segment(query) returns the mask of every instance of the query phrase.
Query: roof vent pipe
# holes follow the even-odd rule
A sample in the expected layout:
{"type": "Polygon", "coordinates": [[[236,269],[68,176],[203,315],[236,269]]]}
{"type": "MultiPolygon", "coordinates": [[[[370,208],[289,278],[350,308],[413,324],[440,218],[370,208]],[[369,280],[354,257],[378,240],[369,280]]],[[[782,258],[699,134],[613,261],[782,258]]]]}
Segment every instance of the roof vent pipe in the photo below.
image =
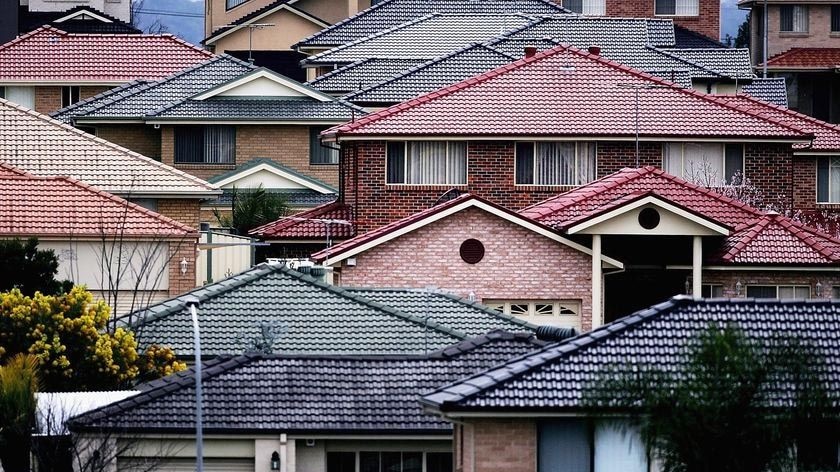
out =
{"type": "Polygon", "coordinates": [[[534,56],[537,52],[537,48],[534,46],[529,45],[524,47],[525,58],[529,58],[534,56]]]}
{"type": "Polygon", "coordinates": [[[601,48],[600,46],[592,45],[593,46],[589,46],[588,51],[591,54],[598,56],[601,54],[601,48]]]}
{"type": "Polygon", "coordinates": [[[563,327],[542,325],[538,327],[536,331],[536,335],[538,339],[546,341],[555,342],[561,341],[573,337],[577,335],[576,330],[570,327],[563,327]]]}

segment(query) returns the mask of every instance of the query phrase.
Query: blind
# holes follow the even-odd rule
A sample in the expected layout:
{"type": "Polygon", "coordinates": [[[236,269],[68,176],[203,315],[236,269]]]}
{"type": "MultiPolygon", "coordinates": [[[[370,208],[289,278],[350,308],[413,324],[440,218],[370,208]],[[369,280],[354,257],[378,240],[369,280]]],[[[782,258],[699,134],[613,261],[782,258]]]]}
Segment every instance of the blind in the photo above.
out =
{"type": "Polygon", "coordinates": [[[808,32],[808,7],[805,5],[782,5],[780,8],[780,31],[785,32],[808,32]]]}
{"type": "Polygon", "coordinates": [[[596,172],[596,143],[540,142],[535,144],[535,151],[531,151],[533,157],[531,166],[527,161],[528,152],[522,142],[517,145],[517,183],[527,183],[529,179],[525,172],[530,170],[534,173],[529,183],[540,185],[580,185],[594,180],[596,172]]]}
{"type": "Polygon", "coordinates": [[[604,421],[596,424],[594,434],[594,472],[648,472],[648,467],[646,450],[638,430],[627,425],[609,421],[604,421]]]}
{"type": "Polygon", "coordinates": [[[655,5],[655,15],[678,16],[699,16],[699,0],[656,0],[655,5]]]}
{"type": "Polygon", "coordinates": [[[338,149],[323,146],[320,140],[320,133],[329,127],[310,127],[310,164],[337,164],[339,161],[339,153],[338,149]]]}
{"type": "Polygon", "coordinates": [[[567,419],[539,423],[538,428],[538,448],[537,453],[538,465],[537,470],[555,472],[591,472],[591,446],[589,438],[589,429],[584,420],[576,419],[567,419]]]}
{"type": "Polygon", "coordinates": [[[596,16],[602,16],[606,14],[605,0],[567,0],[563,2],[563,6],[570,11],[585,15],[596,16]]]}
{"type": "Polygon", "coordinates": [[[175,163],[183,163],[231,164],[235,162],[235,126],[211,125],[209,126],[179,126],[175,128],[175,163]]]}
{"type": "Polygon", "coordinates": [[[405,184],[436,184],[459,185],[466,183],[466,142],[408,142],[407,147],[406,161],[405,184]]]}

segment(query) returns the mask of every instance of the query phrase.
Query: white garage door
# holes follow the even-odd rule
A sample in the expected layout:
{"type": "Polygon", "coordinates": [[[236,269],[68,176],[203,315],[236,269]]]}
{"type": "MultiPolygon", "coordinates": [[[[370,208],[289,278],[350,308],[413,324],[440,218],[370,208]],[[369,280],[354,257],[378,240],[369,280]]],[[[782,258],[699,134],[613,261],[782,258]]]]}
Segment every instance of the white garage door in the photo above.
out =
{"type": "MultiPolygon", "coordinates": [[[[160,460],[137,458],[125,459],[121,457],[118,461],[118,472],[194,472],[196,469],[195,459],[172,459],[160,460]]],[[[206,458],[203,465],[205,472],[254,472],[255,467],[253,458],[249,459],[237,458],[232,459],[210,458],[206,458]]]]}

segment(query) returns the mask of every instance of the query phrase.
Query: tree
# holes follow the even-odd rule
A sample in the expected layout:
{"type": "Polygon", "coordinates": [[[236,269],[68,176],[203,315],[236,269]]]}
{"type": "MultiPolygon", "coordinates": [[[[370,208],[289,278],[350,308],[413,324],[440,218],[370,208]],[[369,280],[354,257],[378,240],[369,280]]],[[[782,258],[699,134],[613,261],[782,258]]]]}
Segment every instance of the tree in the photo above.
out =
{"type": "Polygon", "coordinates": [[[589,389],[586,401],[596,412],[611,409],[633,412],[645,443],[660,462],[663,472],[758,472],[792,470],[837,470],[837,412],[825,387],[823,357],[816,349],[794,338],[777,337],[777,341],[765,346],[752,341],[736,325],[716,326],[712,325],[688,346],[685,364],[661,366],[635,365],[631,368],[616,366],[605,370],[589,389]],[[827,444],[828,455],[820,455],[820,444],[827,444]]]}
{"type": "Polygon", "coordinates": [[[30,471],[29,455],[31,440],[31,432],[34,425],[36,406],[35,393],[39,390],[38,367],[38,359],[32,355],[18,354],[8,360],[0,369],[0,464],[5,471],[30,471]]]}
{"type": "Polygon", "coordinates": [[[30,353],[38,359],[44,388],[48,391],[76,391],[125,388],[138,379],[152,379],[186,368],[167,347],[151,346],[142,354],[138,353],[134,334],[121,326],[110,332],[105,330],[111,313],[104,301],[93,302],[93,295],[83,287],[76,286],[69,293],[53,296],[37,293],[32,297],[26,296],[16,289],[0,294],[0,361],[20,353],[30,353]]]}
{"type": "Polygon", "coordinates": [[[247,235],[249,231],[260,226],[274,221],[288,213],[288,207],[284,197],[275,193],[268,192],[261,185],[255,189],[250,189],[243,191],[239,191],[234,187],[232,206],[230,217],[214,209],[214,215],[221,226],[232,228],[236,234],[247,235]]]}
{"type": "Polygon", "coordinates": [[[58,260],[53,250],[38,250],[38,238],[30,238],[25,242],[18,239],[8,240],[0,240],[0,291],[6,291],[16,288],[26,295],[33,295],[38,292],[50,295],[59,293],[72,287],[72,283],[68,281],[56,281],[55,276],[58,269],[58,260]]]}
{"type": "Polygon", "coordinates": [[[750,14],[747,15],[743,23],[740,24],[738,30],[736,37],[734,39],[734,48],[750,48],[750,38],[751,34],[750,27],[750,14]]]}

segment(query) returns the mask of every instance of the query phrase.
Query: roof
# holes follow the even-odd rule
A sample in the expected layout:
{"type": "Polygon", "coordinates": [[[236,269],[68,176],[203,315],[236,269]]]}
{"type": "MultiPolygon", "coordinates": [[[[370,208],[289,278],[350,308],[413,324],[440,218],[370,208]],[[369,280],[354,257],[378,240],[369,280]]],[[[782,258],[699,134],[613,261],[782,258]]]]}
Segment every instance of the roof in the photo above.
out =
{"type": "Polygon", "coordinates": [[[666,51],[729,78],[746,79],[752,79],[754,76],[751,64],[749,50],[745,48],[724,48],[712,49],[706,48],[698,49],[674,48],[666,51]]]}
{"type": "MultiPolygon", "coordinates": [[[[283,198],[287,206],[294,209],[315,207],[327,204],[336,200],[337,194],[324,194],[308,189],[289,189],[265,187],[266,192],[279,195],[283,198]]],[[[234,193],[233,189],[222,189],[222,195],[215,199],[202,202],[202,207],[209,206],[232,205],[234,198],[234,193]]]]}
{"type": "MultiPolygon", "coordinates": [[[[784,300],[724,299],[692,300],[685,296],[680,296],[625,317],[590,332],[515,359],[443,387],[422,397],[421,402],[430,409],[448,412],[533,412],[542,414],[580,411],[585,393],[606,369],[635,369],[640,365],[676,370],[686,363],[689,343],[712,325],[735,324],[751,339],[766,347],[783,336],[791,336],[813,344],[826,359],[827,385],[836,390],[840,376],[840,365],[836,361],[840,353],[840,302],[824,300],[784,300]]],[[[779,385],[772,400],[782,402],[795,393],[779,385]]]]}
{"type": "Polygon", "coordinates": [[[138,311],[130,316],[141,345],[159,344],[171,346],[180,356],[191,356],[193,352],[192,326],[185,298],[188,294],[198,297],[201,303],[199,313],[202,337],[202,353],[206,356],[241,353],[247,349],[247,339],[260,335],[262,329],[275,330],[278,335],[272,346],[274,352],[293,354],[420,354],[439,349],[452,343],[496,329],[516,331],[532,331],[536,327],[477,305],[440,297],[435,305],[436,311],[422,311],[408,295],[401,298],[408,311],[372,300],[357,292],[327,284],[289,268],[278,265],[261,264],[234,276],[196,289],[188,293],[138,311]],[[459,329],[445,323],[456,318],[459,329]]]}
{"type": "MultiPolygon", "coordinates": [[[[316,253],[311,256],[313,260],[322,262],[326,265],[331,265],[356,254],[399,237],[403,234],[416,230],[449,216],[468,209],[476,208],[503,219],[584,253],[591,254],[591,250],[562,236],[552,229],[539,223],[480,197],[469,194],[464,194],[373,230],[316,253]]],[[[622,267],[621,263],[605,256],[603,261],[615,267],[622,267]]]]}
{"type": "MultiPolygon", "coordinates": [[[[300,433],[346,434],[433,435],[446,437],[451,434],[451,424],[437,417],[424,413],[417,401],[418,394],[518,355],[540,348],[543,344],[529,335],[493,332],[454,345],[426,356],[394,356],[370,357],[248,355],[206,362],[202,374],[202,387],[205,398],[212,399],[204,404],[203,429],[208,434],[300,433]]],[[[114,403],[70,420],[69,428],[74,431],[95,430],[116,430],[126,432],[193,433],[194,429],[195,371],[191,369],[140,386],[142,393],[127,400],[114,403]]]]}
{"type": "Polygon", "coordinates": [[[786,83],[786,79],[782,77],[776,78],[753,78],[752,83],[741,85],[741,92],[768,103],[788,108],[788,101],[786,83]]]}
{"type": "Polygon", "coordinates": [[[37,403],[35,435],[41,435],[58,436],[67,435],[68,431],[65,424],[65,420],[117,401],[137,395],[141,391],[133,390],[122,390],[118,391],[66,392],[39,392],[35,393],[37,403]]]}
{"type": "Polygon", "coordinates": [[[793,48],[772,57],[766,62],[769,70],[835,70],[840,63],[840,48],[793,48]]]}
{"type": "Polygon", "coordinates": [[[131,151],[57,121],[49,117],[0,99],[0,160],[38,176],[69,176],[111,193],[126,196],[174,196],[207,198],[219,192],[213,186],[204,181],[157,161],[131,151]]]}
{"type": "MultiPolygon", "coordinates": [[[[322,220],[344,221],[353,223],[353,213],[351,207],[336,201],[287,217],[282,218],[249,231],[250,235],[259,237],[268,240],[326,240],[327,236],[326,225],[322,220]]],[[[355,224],[331,224],[329,233],[330,239],[346,239],[355,235],[355,224]]]]}
{"type": "Polygon", "coordinates": [[[118,235],[128,237],[148,237],[167,238],[197,236],[195,229],[108,193],[67,177],[37,177],[30,175],[5,175],[0,175],[0,233],[5,237],[100,237],[106,235],[118,235]]]}
{"type": "Polygon", "coordinates": [[[350,63],[372,57],[383,57],[413,59],[432,59],[474,42],[481,42],[530,23],[534,19],[518,14],[461,15],[432,13],[411,21],[309,57],[303,61],[304,65],[333,64],[350,63]],[[422,48],[412,47],[422,43],[422,48]]]}
{"type": "Polygon", "coordinates": [[[304,18],[317,25],[323,27],[329,26],[329,23],[313,15],[294,6],[297,0],[275,0],[260,8],[258,8],[232,21],[227,25],[216,28],[209,36],[202,40],[202,44],[212,44],[222,36],[238,29],[245,25],[253,23],[259,19],[269,15],[277,11],[284,9],[304,18]]]}
{"type": "Polygon", "coordinates": [[[675,42],[675,48],[727,48],[724,44],[719,41],[689,29],[676,24],[674,24],[675,42]]]}
{"type": "Polygon", "coordinates": [[[18,33],[26,33],[48,24],[69,33],[92,34],[142,34],[140,30],[123,21],[88,6],[79,6],[63,11],[44,12],[40,11],[30,11],[28,6],[20,5],[18,16],[18,33]]]}
{"type": "Polygon", "coordinates": [[[173,103],[146,115],[145,119],[150,122],[170,120],[183,121],[219,120],[281,122],[306,122],[331,124],[348,122],[355,117],[367,114],[364,110],[349,103],[336,99],[325,102],[310,100],[283,99],[247,97],[238,99],[224,98],[204,100],[189,100],[173,103]]]}
{"type": "Polygon", "coordinates": [[[399,72],[426,62],[424,59],[380,58],[368,58],[349,64],[320,76],[306,84],[324,92],[338,92],[343,93],[356,90],[360,90],[376,83],[383,81],[399,72]]]}
{"type": "Polygon", "coordinates": [[[69,33],[47,25],[0,46],[0,83],[59,82],[63,84],[72,83],[106,83],[117,84],[139,79],[159,79],[206,60],[214,55],[169,34],[156,35],[142,34],[81,34],[69,33]]]}
{"type": "Polygon", "coordinates": [[[725,263],[738,264],[766,264],[815,265],[836,265],[840,260],[840,241],[806,226],[777,214],[768,214],[738,228],[727,240],[718,258],[725,263]]]}
{"type": "Polygon", "coordinates": [[[353,122],[330,129],[324,134],[338,138],[391,135],[420,136],[537,136],[626,137],[635,135],[637,122],[633,104],[637,87],[646,87],[645,92],[639,94],[638,132],[642,138],[699,137],[763,139],[805,141],[810,135],[786,124],[731,107],[714,96],[678,87],[674,84],[592,54],[569,47],[559,46],[439,90],[372,114],[353,122]],[[616,107],[616,103],[627,103],[627,107],[616,107]]]}
{"type": "Polygon", "coordinates": [[[245,73],[257,69],[252,65],[226,55],[220,55],[157,81],[149,82],[133,82],[81,101],[54,113],[55,118],[65,122],[73,120],[82,121],[106,121],[110,119],[132,119],[141,120],[143,116],[174,102],[185,100],[206,90],[227,82],[245,73]]]}
{"type": "Polygon", "coordinates": [[[549,0],[484,0],[480,2],[468,0],[384,0],[375,4],[370,7],[311,36],[300,41],[295,47],[316,47],[335,46],[352,42],[389,29],[432,13],[451,14],[492,14],[519,13],[531,15],[542,15],[562,13],[566,11],[559,5],[549,0]]]}
{"type": "Polygon", "coordinates": [[[338,190],[328,184],[283,165],[273,160],[264,158],[258,158],[249,161],[228,172],[220,174],[208,179],[208,182],[223,186],[233,183],[243,177],[262,170],[266,170],[278,175],[282,176],[314,191],[320,193],[334,196],[338,190]]]}

